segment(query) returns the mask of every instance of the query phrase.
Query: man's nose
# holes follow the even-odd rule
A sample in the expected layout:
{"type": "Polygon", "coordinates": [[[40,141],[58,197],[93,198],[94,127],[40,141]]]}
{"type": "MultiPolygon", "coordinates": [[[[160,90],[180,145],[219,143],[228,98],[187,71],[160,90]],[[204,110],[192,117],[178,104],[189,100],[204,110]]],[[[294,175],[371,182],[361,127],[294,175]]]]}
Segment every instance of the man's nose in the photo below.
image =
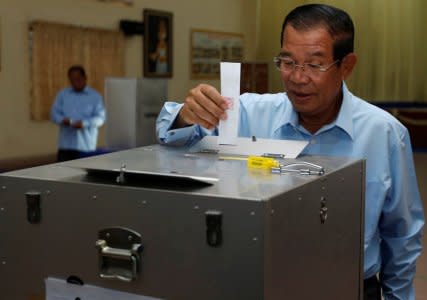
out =
{"type": "Polygon", "coordinates": [[[295,65],[295,66],[290,75],[290,80],[296,83],[305,83],[309,81],[310,80],[309,76],[305,73],[304,65],[295,65]]]}

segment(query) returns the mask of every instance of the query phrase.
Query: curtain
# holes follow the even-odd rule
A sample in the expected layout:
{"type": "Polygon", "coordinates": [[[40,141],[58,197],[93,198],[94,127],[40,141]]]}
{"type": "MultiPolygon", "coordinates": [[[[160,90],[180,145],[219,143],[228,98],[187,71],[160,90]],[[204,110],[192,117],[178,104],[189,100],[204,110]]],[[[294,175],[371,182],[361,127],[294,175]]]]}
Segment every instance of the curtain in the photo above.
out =
{"type": "Polygon", "coordinates": [[[57,94],[60,90],[69,85],[67,75],[68,68],[73,65],[82,65],[86,70],[88,78],[88,84],[102,94],[105,76],[124,76],[124,38],[121,33],[107,30],[85,28],[69,25],[40,21],[30,24],[31,48],[31,71],[32,91],[31,114],[32,120],[49,120],[50,109],[57,94]]]}
{"type": "Polygon", "coordinates": [[[104,81],[106,77],[124,76],[124,39],[121,33],[104,30],[93,29],[89,29],[85,30],[84,41],[83,64],[88,70],[89,81],[90,85],[102,94],[104,91],[104,81]]]}
{"type": "MultiPolygon", "coordinates": [[[[375,0],[377,1],[360,0],[358,5],[343,7],[344,9],[348,8],[350,15],[354,18],[356,32],[355,47],[359,59],[354,72],[350,78],[349,83],[354,91],[359,95],[369,100],[394,102],[409,101],[427,101],[427,95],[424,88],[427,78],[427,67],[425,58],[427,54],[425,47],[420,46],[424,41],[424,31],[426,27],[421,8],[422,0],[402,1],[375,0]]],[[[338,4],[344,1],[334,1],[338,4]]]]}

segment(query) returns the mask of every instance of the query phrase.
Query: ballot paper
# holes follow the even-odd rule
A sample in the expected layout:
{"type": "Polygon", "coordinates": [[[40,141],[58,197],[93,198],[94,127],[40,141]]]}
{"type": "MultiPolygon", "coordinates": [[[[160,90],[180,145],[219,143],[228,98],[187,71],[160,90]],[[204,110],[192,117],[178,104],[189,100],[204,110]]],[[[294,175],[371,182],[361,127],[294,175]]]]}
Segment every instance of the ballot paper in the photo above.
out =
{"type": "Polygon", "coordinates": [[[115,290],[98,287],[91,285],[78,285],[69,283],[64,280],[53,278],[48,278],[45,280],[46,288],[46,300],[73,300],[77,299],[84,300],[153,300],[160,300],[162,299],[132,294],[115,290]]]}
{"type": "Polygon", "coordinates": [[[221,95],[227,99],[228,106],[227,115],[227,120],[220,120],[219,127],[219,133],[218,144],[235,145],[238,137],[238,129],[240,110],[240,103],[239,99],[240,93],[240,81],[241,63],[227,63],[223,62],[220,64],[221,84],[221,95]]]}

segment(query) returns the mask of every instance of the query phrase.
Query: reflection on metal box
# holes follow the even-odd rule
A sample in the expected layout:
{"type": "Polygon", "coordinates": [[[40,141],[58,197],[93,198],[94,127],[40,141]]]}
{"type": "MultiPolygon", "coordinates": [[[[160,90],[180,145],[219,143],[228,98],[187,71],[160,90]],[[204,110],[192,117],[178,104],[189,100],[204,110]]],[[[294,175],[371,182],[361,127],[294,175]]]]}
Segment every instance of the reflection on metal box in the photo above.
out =
{"type": "Polygon", "coordinates": [[[244,160],[219,160],[217,154],[199,153],[187,153],[186,149],[173,149],[160,146],[152,146],[64,163],[7,173],[0,175],[0,287],[2,299],[30,299],[34,296],[43,297],[45,278],[66,279],[73,274],[87,284],[159,299],[254,299],[338,299],[345,295],[345,299],[362,299],[363,267],[364,162],[342,158],[304,157],[299,159],[322,165],[326,173],[321,176],[293,174],[271,174],[265,170],[248,169],[244,160]]]}

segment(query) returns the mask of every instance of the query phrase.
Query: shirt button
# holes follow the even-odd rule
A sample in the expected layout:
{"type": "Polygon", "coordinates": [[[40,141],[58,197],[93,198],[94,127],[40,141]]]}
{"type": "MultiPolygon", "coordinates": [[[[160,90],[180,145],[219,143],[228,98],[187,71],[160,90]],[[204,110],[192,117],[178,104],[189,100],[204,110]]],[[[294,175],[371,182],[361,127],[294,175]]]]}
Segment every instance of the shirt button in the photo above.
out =
{"type": "Polygon", "coordinates": [[[313,139],[309,142],[312,144],[316,144],[316,140],[314,139],[313,139]]]}

